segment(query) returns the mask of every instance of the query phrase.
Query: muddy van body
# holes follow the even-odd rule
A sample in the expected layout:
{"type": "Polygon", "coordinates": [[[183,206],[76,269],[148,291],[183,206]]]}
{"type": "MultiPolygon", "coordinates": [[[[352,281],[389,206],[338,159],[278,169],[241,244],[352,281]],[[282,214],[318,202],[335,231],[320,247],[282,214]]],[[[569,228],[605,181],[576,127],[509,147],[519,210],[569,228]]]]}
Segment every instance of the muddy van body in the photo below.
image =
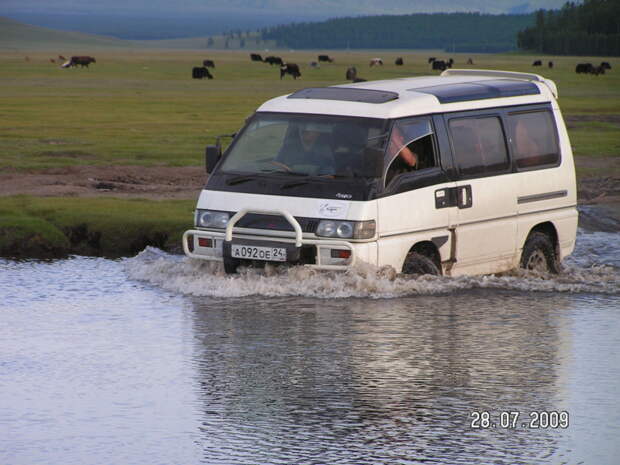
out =
{"type": "Polygon", "coordinates": [[[195,228],[184,233],[183,246],[188,257],[224,262],[226,272],[235,272],[239,265],[271,262],[299,264],[329,270],[345,270],[359,262],[394,267],[398,272],[455,275],[496,273],[519,267],[557,273],[561,260],[574,250],[577,223],[575,171],[571,147],[558,104],[556,85],[540,75],[486,70],[447,70],[439,76],[407,78],[307,89],[267,101],[249,119],[222,156],[216,146],[207,148],[208,181],[199,198],[195,214],[195,228]],[[415,165],[406,160],[405,152],[414,153],[415,165]]]}

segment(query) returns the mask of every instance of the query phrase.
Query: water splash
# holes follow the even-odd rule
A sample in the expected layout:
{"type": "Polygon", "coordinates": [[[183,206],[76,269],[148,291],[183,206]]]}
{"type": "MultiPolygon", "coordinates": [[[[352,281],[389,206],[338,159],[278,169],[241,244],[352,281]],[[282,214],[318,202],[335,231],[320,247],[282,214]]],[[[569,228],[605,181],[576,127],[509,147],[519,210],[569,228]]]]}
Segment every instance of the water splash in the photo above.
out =
{"type": "Polygon", "coordinates": [[[267,264],[264,269],[240,268],[238,275],[226,275],[221,264],[172,255],[149,247],[135,257],[124,261],[125,269],[131,278],[151,283],[167,290],[188,295],[219,297],[240,297],[252,295],[275,296],[298,296],[324,298],[394,298],[416,295],[432,295],[445,294],[470,289],[497,289],[536,292],[589,293],[620,294],[620,274],[616,265],[619,260],[620,241],[617,234],[605,233],[585,234],[581,233],[577,251],[564,265],[564,271],[558,275],[544,274],[522,270],[516,270],[498,275],[449,277],[424,276],[416,277],[398,274],[390,267],[378,267],[362,263],[347,272],[331,272],[319,271],[306,267],[274,267],[267,264]],[[592,249],[610,252],[608,264],[597,261],[601,256],[592,253],[592,249]]]}

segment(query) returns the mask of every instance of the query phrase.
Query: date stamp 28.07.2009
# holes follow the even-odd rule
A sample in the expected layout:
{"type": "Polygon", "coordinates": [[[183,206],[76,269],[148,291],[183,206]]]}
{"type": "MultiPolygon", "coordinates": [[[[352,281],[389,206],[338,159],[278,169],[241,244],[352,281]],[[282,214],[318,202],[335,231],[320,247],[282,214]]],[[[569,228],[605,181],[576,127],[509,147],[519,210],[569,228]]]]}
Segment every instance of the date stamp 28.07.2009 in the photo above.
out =
{"type": "Polygon", "coordinates": [[[565,429],[569,427],[569,413],[566,411],[547,411],[541,410],[524,413],[517,411],[501,411],[497,412],[485,411],[472,411],[469,415],[469,426],[473,429],[492,429],[496,428],[507,429],[516,429],[520,428],[531,429],[565,429]]]}

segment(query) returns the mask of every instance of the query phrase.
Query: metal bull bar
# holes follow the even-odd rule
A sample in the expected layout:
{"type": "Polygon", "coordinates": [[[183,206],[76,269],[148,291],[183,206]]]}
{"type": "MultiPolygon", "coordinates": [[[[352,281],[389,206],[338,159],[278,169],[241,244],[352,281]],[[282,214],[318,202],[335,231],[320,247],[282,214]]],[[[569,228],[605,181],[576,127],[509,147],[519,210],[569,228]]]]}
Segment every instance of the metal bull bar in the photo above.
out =
{"type": "MultiPolygon", "coordinates": [[[[217,261],[222,261],[222,256],[197,254],[189,250],[187,243],[188,236],[193,235],[197,236],[223,240],[229,243],[233,240],[233,229],[243,216],[249,213],[282,216],[290,223],[294,230],[295,234],[295,238],[275,237],[269,235],[269,239],[279,242],[294,243],[297,248],[303,245],[316,245],[316,264],[309,264],[305,266],[321,269],[330,270],[346,270],[354,264],[356,259],[353,244],[344,240],[314,239],[304,239],[301,227],[298,222],[289,212],[282,210],[265,210],[249,208],[244,208],[232,216],[228,223],[224,232],[196,230],[189,230],[184,233],[183,238],[183,248],[186,255],[193,258],[217,261]],[[346,265],[334,265],[321,263],[321,250],[335,248],[333,247],[344,248],[350,250],[351,254],[349,261],[346,265]]],[[[255,240],[259,240],[254,234],[241,232],[236,232],[234,237],[238,239],[255,240]]]]}
{"type": "Polygon", "coordinates": [[[288,212],[281,210],[259,210],[246,208],[239,211],[230,219],[227,225],[225,233],[225,240],[228,242],[232,241],[232,232],[235,224],[244,216],[249,213],[273,215],[279,215],[284,217],[293,227],[295,231],[295,243],[296,247],[301,247],[302,243],[302,232],[301,227],[295,218],[288,212]]]}

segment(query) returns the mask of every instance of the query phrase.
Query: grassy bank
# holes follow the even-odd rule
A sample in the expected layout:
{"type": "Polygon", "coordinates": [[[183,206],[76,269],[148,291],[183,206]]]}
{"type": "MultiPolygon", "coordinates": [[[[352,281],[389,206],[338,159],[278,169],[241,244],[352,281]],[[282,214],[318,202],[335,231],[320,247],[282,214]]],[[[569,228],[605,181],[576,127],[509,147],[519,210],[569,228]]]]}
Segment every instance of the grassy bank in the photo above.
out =
{"type": "Polygon", "coordinates": [[[9,197],[0,197],[0,256],[17,257],[57,257],[69,254],[96,255],[111,257],[133,255],[150,245],[166,250],[179,250],[182,232],[192,226],[194,201],[157,201],[139,200],[67,198],[38,198],[26,196],[9,197]]]}

